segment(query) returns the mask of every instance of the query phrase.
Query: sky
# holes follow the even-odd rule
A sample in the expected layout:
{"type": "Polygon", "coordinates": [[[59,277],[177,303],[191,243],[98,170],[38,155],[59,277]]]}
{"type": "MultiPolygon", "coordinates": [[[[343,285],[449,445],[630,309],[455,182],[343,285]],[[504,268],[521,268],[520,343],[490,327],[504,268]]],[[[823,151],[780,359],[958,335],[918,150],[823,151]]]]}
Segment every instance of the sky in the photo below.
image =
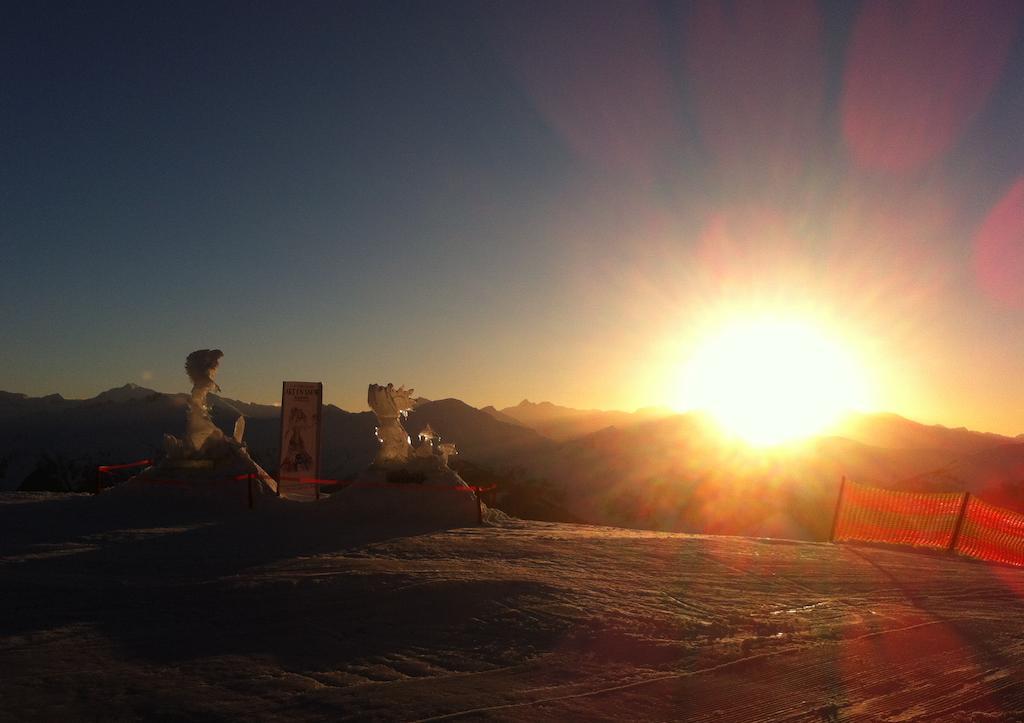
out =
{"type": "Polygon", "coordinates": [[[223,349],[219,380],[227,397],[273,403],[283,380],[324,381],[326,401],[361,411],[368,382],[406,384],[425,396],[507,407],[525,397],[584,408],[689,407],[686,367],[706,337],[728,320],[766,313],[812,320],[841,341],[871,386],[871,406],[929,422],[1014,434],[1024,432],[1024,93],[1024,5],[1018,2],[713,3],[627,2],[375,2],[7,3],[0,12],[0,269],[0,390],[83,398],[129,381],[163,391],[185,391],[184,358],[195,348],[223,349]]]}

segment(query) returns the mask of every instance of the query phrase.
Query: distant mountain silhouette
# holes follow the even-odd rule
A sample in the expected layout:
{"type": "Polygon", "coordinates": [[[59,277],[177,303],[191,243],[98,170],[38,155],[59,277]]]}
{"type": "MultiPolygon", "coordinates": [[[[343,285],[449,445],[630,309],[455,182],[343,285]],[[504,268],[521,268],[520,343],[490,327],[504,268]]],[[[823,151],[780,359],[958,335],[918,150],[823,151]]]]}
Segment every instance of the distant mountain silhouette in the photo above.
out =
{"type": "MultiPolygon", "coordinates": [[[[625,428],[609,428],[560,444],[554,452],[529,461],[531,473],[564,484],[567,509],[580,519],[608,524],[659,529],[820,539],[826,536],[839,481],[843,476],[862,483],[899,489],[960,491],[972,485],[979,489],[986,487],[963,470],[979,470],[991,463],[988,478],[1008,479],[1024,456],[1024,445],[1005,446],[1006,437],[922,425],[893,415],[862,415],[854,429],[861,437],[887,443],[884,447],[838,436],[819,437],[770,450],[753,450],[737,442],[722,439],[708,419],[697,413],[648,421],[625,428]]],[[[1010,492],[992,502],[1022,509],[1021,497],[1010,492]]]]}
{"type": "Polygon", "coordinates": [[[591,410],[579,410],[554,404],[546,401],[537,403],[525,399],[517,405],[500,410],[498,414],[511,419],[520,424],[532,428],[542,435],[556,441],[569,441],[611,426],[623,428],[644,422],[673,415],[671,411],[654,408],[650,408],[631,413],[619,411],[591,410]]]}
{"type": "Polygon", "coordinates": [[[872,414],[856,413],[849,415],[836,426],[832,433],[870,445],[896,449],[940,449],[962,453],[969,453],[1017,441],[1017,439],[996,434],[972,431],[965,428],[949,428],[939,425],[925,425],[892,413],[878,413],[872,414]]]}
{"type": "MultiPolygon", "coordinates": [[[[16,488],[40,466],[54,469],[59,478],[51,481],[51,489],[75,489],[97,464],[150,457],[159,452],[163,431],[184,431],[185,395],[167,395],[129,384],[85,400],[68,400],[56,395],[39,398],[8,394],[0,395],[0,464],[3,489],[16,488]]],[[[36,488],[45,487],[46,481],[38,479],[38,474],[32,483],[36,488]]]]}
{"type": "Polygon", "coordinates": [[[556,445],[533,430],[517,424],[504,422],[457,399],[449,398],[419,405],[411,411],[404,425],[413,437],[428,424],[445,440],[456,443],[459,455],[476,462],[488,462],[494,464],[513,464],[525,457],[554,450],[556,445]]]}
{"type": "Polygon", "coordinates": [[[516,419],[498,410],[492,405],[487,405],[479,410],[500,421],[518,426],[528,426],[516,419]]]}
{"type": "MultiPolygon", "coordinates": [[[[1024,510],[1024,444],[1018,438],[922,424],[893,414],[854,414],[826,435],[763,452],[723,438],[705,415],[575,410],[548,403],[527,402],[504,410],[477,409],[455,398],[421,402],[404,422],[412,438],[427,424],[459,449],[454,463],[480,484],[499,483],[498,507],[504,502],[513,514],[656,529],[821,539],[827,533],[840,477],[893,489],[971,492],[994,504],[1024,510]]],[[[69,400],[57,395],[36,398],[0,391],[0,489],[72,490],[91,487],[96,465],[161,456],[163,433],[184,434],[186,394],[166,394],[127,384],[85,400],[69,400]]],[[[322,477],[346,480],[370,464],[378,448],[373,412],[351,412],[325,405],[322,477]]],[[[246,415],[246,440],[253,457],[272,473],[277,470],[279,407],[210,396],[212,416],[221,429],[231,429],[239,412],[246,415]]]]}
{"type": "Polygon", "coordinates": [[[993,447],[965,455],[959,455],[943,466],[928,471],[908,481],[906,487],[913,487],[949,490],[953,489],[967,491],[990,503],[1024,512],[1024,443],[1016,442],[993,447]]]}
{"type": "MultiPolygon", "coordinates": [[[[96,466],[161,456],[163,434],[183,435],[187,394],[166,394],[129,383],[85,400],[68,400],[56,395],[36,398],[0,391],[0,489],[18,489],[28,478],[32,489],[72,490],[91,486],[96,466]]],[[[486,413],[453,399],[423,402],[404,423],[412,437],[428,423],[447,441],[455,442],[461,459],[493,466],[512,466],[554,443],[523,426],[498,421],[486,413]]],[[[351,413],[332,405],[325,405],[322,450],[322,477],[345,480],[371,464],[379,445],[375,435],[376,418],[371,411],[351,413]]],[[[254,458],[268,470],[276,470],[280,429],[280,410],[277,406],[248,403],[212,395],[208,398],[214,423],[229,431],[240,412],[246,416],[245,439],[254,458]]]]}
{"type": "MultiPolygon", "coordinates": [[[[129,402],[147,399],[153,395],[158,393],[153,390],[142,387],[133,383],[128,383],[121,387],[115,388],[102,392],[90,401],[101,403],[110,403],[129,402]]],[[[50,395],[65,401],[60,395],[50,395]]]]}

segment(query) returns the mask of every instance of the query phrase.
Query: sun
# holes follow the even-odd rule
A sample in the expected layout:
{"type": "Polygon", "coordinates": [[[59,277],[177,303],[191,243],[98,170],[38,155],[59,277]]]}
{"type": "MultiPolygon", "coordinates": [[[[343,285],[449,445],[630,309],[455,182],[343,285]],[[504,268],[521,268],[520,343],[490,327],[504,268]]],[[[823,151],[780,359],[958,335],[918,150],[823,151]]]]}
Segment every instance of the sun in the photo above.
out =
{"type": "Polygon", "coordinates": [[[864,375],[851,351],[833,334],[812,322],[800,319],[768,316],[734,321],[719,328],[699,344],[685,371],[685,391],[689,407],[707,411],[726,432],[759,446],[773,445],[813,435],[824,430],[844,412],[866,405],[866,385],[864,375]]]}

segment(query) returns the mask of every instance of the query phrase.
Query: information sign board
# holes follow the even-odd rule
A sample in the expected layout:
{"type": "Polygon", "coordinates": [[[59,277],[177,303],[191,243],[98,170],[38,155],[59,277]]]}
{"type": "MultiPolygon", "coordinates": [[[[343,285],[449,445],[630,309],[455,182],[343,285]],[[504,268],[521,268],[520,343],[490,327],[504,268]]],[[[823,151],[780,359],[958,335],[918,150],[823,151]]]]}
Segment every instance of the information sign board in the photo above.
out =
{"type": "Polygon", "coordinates": [[[303,382],[285,381],[282,388],[279,472],[279,487],[281,496],[293,499],[315,499],[318,495],[317,485],[302,483],[304,479],[320,479],[320,453],[321,445],[323,384],[318,382],[303,382]]]}

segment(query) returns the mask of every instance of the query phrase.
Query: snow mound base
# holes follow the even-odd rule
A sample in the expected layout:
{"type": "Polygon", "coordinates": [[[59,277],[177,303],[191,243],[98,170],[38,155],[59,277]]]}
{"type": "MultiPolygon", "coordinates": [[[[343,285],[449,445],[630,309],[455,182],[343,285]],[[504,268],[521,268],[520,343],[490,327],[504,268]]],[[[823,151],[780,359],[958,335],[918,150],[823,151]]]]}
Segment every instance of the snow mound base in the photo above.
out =
{"type": "Polygon", "coordinates": [[[404,469],[401,474],[381,469],[370,468],[362,473],[346,487],[333,494],[325,503],[332,506],[340,517],[363,522],[397,520],[418,522],[440,527],[464,527],[478,524],[478,505],[474,489],[466,484],[457,473],[447,468],[432,470],[420,479],[404,469]],[[413,480],[400,482],[390,481],[397,478],[413,480]]]}
{"type": "Polygon", "coordinates": [[[236,509],[249,507],[250,494],[254,504],[266,504],[271,500],[276,501],[277,482],[247,455],[243,453],[207,466],[185,466],[163,463],[146,468],[136,476],[104,493],[124,497],[137,497],[157,498],[169,502],[189,500],[207,503],[212,506],[236,509]]]}

